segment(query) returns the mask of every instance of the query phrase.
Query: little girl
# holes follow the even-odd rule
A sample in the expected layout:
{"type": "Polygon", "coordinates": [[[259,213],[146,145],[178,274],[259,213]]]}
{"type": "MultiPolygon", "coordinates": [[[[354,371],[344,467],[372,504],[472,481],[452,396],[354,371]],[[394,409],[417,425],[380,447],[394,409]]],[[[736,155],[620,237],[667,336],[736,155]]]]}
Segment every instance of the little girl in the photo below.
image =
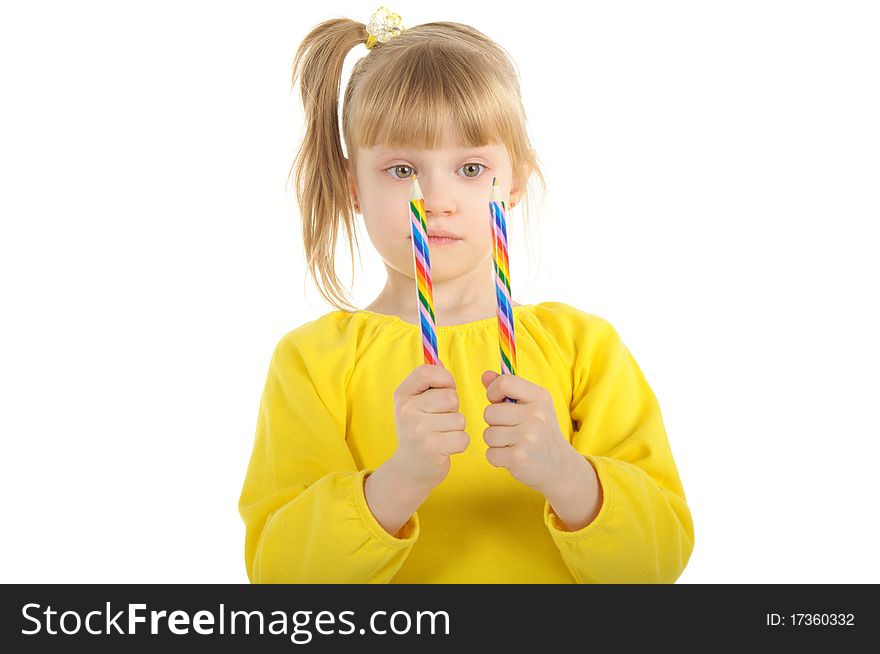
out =
{"type": "Polygon", "coordinates": [[[368,26],[348,19],[333,19],[316,26],[300,45],[293,66],[294,84],[298,78],[308,126],[294,168],[308,267],[323,296],[337,309],[286,333],[274,349],[260,405],[254,445],[238,505],[246,526],[245,563],[251,583],[672,583],[681,575],[694,547],[693,523],[656,399],[632,355],[608,321],[559,301],[513,306],[518,367],[514,375],[498,375],[499,351],[488,200],[494,176],[512,208],[525,199],[530,174],[543,179],[527,135],[517,76],[504,50],[479,31],[458,23],[436,22],[405,29],[382,7],[368,26]],[[333,257],[340,226],[352,240],[359,214],[389,273],[383,291],[365,310],[350,305],[336,276],[333,257]],[[425,202],[430,248],[440,365],[423,365],[408,208],[412,176],[417,174],[425,202]],[[346,53],[363,43],[369,52],[355,64],[344,94],[340,133],[337,102],[346,53]]]}

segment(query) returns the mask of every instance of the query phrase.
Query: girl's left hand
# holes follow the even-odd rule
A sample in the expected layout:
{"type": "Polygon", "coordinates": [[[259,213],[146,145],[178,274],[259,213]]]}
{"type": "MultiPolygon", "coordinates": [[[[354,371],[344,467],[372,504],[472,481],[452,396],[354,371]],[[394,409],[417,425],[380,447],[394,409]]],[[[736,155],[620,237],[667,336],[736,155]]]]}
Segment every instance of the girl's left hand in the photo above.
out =
{"type": "Polygon", "coordinates": [[[489,369],[482,374],[481,379],[491,403],[484,409],[484,419],[489,426],[483,433],[484,440],[489,447],[486,452],[486,458],[493,466],[506,468],[518,481],[540,492],[549,498],[563,493],[562,489],[575,475],[573,461],[581,456],[572,446],[561,432],[551,396],[547,390],[519,376],[508,374],[501,375],[489,369]],[[518,403],[506,402],[505,397],[516,399],[518,403]]]}

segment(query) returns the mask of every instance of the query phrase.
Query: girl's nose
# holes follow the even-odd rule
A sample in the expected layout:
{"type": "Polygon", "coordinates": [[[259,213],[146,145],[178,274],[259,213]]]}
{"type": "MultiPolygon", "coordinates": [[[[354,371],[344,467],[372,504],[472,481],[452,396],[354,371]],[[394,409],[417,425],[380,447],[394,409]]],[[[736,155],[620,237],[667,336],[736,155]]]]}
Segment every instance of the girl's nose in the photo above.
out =
{"type": "Polygon", "coordinates": [[[456,207],[455,197],[448,184],[437,180],[422,182],[422,175],[419,175],[419,182],[425,201],[425,209],[426,215],[442,215],[456,212],[456,207]]]}

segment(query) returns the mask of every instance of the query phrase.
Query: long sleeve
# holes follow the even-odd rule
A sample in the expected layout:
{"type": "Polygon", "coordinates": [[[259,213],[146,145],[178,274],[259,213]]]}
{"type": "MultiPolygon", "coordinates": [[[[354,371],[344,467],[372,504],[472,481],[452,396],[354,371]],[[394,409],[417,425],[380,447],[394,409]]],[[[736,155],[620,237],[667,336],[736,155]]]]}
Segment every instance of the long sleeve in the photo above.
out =
{"type": "Polygon", "coordinates": [[[567,531],[547,500],[544,505],[544,521],[566,564],[578,583],[673,583],[680,575],[689,560],[694,544],[693,522],[667,437],[657,400],[633,357],[611,324],[599,319],[587,334],[580,333],[579,342],[592,341],[593,347],[580,346],[574,368],[571,412],[574,428],[571,445],[594,466],[603,492],[603,503],[594,520],[578,531],[567,531]]]}
{"type": "Polygon", "coordinates": [[[387,583],[399,569],[419,535],[418,515],[414,513],[395,538],[386,532],[371,513],[362,486],[371,469],[358,470],[346,441],[345,364],[335,362],[333,351],[323,350],[317,343],[299,342],[296,329],[279,342],[273,353],[260,404],[254,444],[238,506],[246,527],[245,560],[248,577],[252,583],[387,583]]]}

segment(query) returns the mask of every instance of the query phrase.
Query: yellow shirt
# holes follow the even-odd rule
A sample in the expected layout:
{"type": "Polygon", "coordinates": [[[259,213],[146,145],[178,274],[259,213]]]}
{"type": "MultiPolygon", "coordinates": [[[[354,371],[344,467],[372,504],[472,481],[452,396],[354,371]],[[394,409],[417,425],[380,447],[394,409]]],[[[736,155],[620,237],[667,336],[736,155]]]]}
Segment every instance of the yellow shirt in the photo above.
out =
{"type": "Polygon", "coordinates": [[[695,544],[693,523],[656,399],[636,362],[609,321],[557,301],[513,307],[518,375],[551,392],[562,432],[595,469],[604,493],[602,507],[593,521],[578,531],[568,531],[543,495],[516,480],[506,469],[492,466],[485,458],[483,411],[489,402],[479,376],[487,369],[501,371],[496,317],[436,328],[440,358],[455,380],[470,442],[467,451],[452,455],[449,474],[394,537],[383,529],[366,504],[363,479],[387,460],[397,448],[393,392],[414,367],[424,364],[419,327],[394,316],[365,311],[334,311],[288,332],[274,349],[259,409],[254,445],[238,507],[246,528],[244,555],[249,580],[257,583],[671,583],[680,577],[695,544]]]}

